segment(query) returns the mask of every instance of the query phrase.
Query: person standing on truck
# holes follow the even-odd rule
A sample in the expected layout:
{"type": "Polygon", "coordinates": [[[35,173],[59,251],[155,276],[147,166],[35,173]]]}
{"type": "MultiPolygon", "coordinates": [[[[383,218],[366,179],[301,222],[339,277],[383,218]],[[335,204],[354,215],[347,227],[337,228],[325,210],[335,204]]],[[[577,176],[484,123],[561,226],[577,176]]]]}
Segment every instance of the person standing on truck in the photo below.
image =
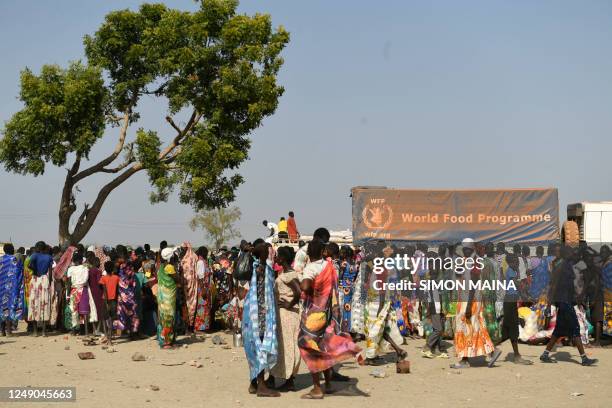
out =
{"type": "Polygon", "coordinates": [[[588,358],[585,352],[584,347],[580,339],[580,329],[576,312],[574,306],[576,302],[574,283],[575,276],[572,265],[573,251],[569,246],[563,246],[561,253],[562,261],[556,267],[552,277],[552,283],[549,296],[549,301],[557,307],[557,316],[555,328],[545,350],[540,357],[540,361],[546,363],[555,363],[558,361],[550,356],[550,352],[561,336],[571,340],[579,352],[581,357],[583,366],[590,366],[597,363],[598,359],[592,359],[588,358]]]}
{"type": "Polygon", "coordinates": [[[262,223],[265,227],[269,229],[270,232],[268,237],[265,240],[266,243],[271,243],[278,237],[278,233],[279,229],[277,224],[264,220],[262,223]]]}
{"type": "Polygon", "coordinates": [[[288,215],[287,224],[287,230],[290,242],[297,242],[297,239],[298,241],[300,235],[296,224],[294,213],[293,211],[289,211],[288,215]]]}

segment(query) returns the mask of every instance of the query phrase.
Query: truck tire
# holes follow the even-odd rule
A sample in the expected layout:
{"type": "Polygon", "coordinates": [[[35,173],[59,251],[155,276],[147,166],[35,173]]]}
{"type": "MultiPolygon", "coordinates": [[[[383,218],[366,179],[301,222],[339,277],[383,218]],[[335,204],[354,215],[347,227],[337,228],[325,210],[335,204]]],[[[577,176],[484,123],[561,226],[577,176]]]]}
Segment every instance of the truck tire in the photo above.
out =
{"type": "Polygon", "coordinates": [[[580,234],[578,224],[574,221],[565,221],[563,225],[563,235],[564,243],[569,246],[574,247],[578,247],[580,240],[580,234]]]}

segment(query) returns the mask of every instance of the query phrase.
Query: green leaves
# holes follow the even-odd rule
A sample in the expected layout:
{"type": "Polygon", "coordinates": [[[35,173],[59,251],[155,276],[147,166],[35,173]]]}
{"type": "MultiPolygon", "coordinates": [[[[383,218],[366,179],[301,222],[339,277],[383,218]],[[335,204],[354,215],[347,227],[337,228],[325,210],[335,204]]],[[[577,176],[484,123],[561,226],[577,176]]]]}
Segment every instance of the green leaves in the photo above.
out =
{"type": "Polygon", "coordinates": [[[25,107],[13,116],[6,124],[0,144],[0,158],[7,170],[25,174],[39,175],[44,173],[46,161],[58,166],[65,165],[68,153],[74,153],[86,159],[95,142],[103,135],[108,98],[108,92],[104,85],[100,68],[83,66],[80,62],[71,63],[68,69],[62,69],[55,65],[44,65],[39,76],[26,68],[21,74],[21,89],[20,98],[25,107]]]}
{"type": "MultiPolygon", "coordinates": [[[[130,165],[131,171],[147,170],[153,190],[152,201],[166,200],[174,188],[178,189],[181,202],[190,204],[196,209],[224,207],[234,199],[236,189],[244,179],[235,171],[248,158],[249,134],[260,125],[265,117],[274,113],[283,90],[275,80],[283,61],[279,54],[289,41],[289,34],[281,27],[274,29],[269,15],[239,15],[236,11],[238,3],[234,0],[201,0],[199,9],[193,12],[170,9],[162,4],[144,4],[137,10],[121,10],[110,12],[95,33],[84,37],[85,52],[89,65],[73,62],[67,70],[56,66],[44,66],[39,76],[26,69],[21,77],[21,98],[25,106],[7,122],[0,148],[0,159],[8,170],[37,175],[44,173],[46,161],[58,166],[65,165],[68,153],[86,159],[92,147],[103,134],[107,124],[121,125],[118,147],[114,154],[76,175],[79,182],[86,176],[99,172],[118,173],[130,165]],[[143,95],[159,98],[159,102],[168,104],[168,116],[191,111],[194,120],[180,129],[170,117],[171,127],[155,131],[140,129],[135,134],[126,128],[138,119],[138,104],[143,95]],[[112,166],[120,149],[130,146],[125,166],[112,166]],[[122,140],[125,135],[132,136],[132,140],[122,140]],[[164,146],[163,140],[173,141],[164,146]]],[[[112,188],[132,175],[126,169],[112,188]]]]}

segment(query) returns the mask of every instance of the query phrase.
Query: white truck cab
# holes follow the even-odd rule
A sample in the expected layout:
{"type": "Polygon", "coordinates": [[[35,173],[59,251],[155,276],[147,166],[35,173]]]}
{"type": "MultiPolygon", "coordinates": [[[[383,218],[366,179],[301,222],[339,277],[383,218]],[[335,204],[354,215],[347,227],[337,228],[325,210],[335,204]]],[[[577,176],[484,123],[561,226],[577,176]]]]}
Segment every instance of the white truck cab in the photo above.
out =
{"type": "Polygon", "coordinates": [[[571,245],[577,244],[580,240],[586,242],[589,246],[598,247],[605,243],[609,244],[612,243],[612,201],[603,201],[599,202],[584,202],[567,205],[567,221],[563,227],[563,237],[566,242],[571,245]]]}

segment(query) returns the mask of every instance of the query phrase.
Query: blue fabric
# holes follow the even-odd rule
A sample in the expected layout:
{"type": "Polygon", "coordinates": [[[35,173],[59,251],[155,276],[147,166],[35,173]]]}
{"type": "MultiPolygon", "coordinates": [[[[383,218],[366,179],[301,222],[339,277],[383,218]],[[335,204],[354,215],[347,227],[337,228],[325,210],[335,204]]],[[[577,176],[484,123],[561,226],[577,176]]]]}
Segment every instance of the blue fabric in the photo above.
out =
{"type": "Polygon", "coordinates": [[[516,271],[512,270],[514,269],[510,267],[508,267],[506,271],[506,292],[506,296],[510,297],[514,297],[517,296],[518,292],[518,288],[516,280],[518,275],[516,271]],[[509,283],[513,281],[514,281],[514,289],[509,283]]]}
{"type": "Polygon", "coordinates": [[[612,289],[612,262],[607,262],[604,266],[602,270],[602,278],[605,290],[606,289],[612,289]]]}
{"type": "MultiPolygon", "coordinates": [[[[274,272],[270,264],[266,264],[265,273],[265,287],[266,325],[263,339],[260,338],[256,273],[252,274],[249,290],[245,299],[242,320],[242,326],[243,342],[246,356],[249,366],[251,380],[255,379],[261,371],[274,367],[277,361],[278,349],[276,329],[276,302],[274,296],[274,272]]],[[[255,260],[253,267],[254,272],[259,265],[259,261],[255,260]]]]}
{"type": "Polygon", "coordinates": [[[24,286],[23,263],[17,259],[14,255],[3,255],[0,259],[0,321],[16,321],[22,319],[24,308],[24,286]]]}
{"type": "Polygon", "coordinates": [[[53,263],[53,258],[48,254],[38,253],[34,253],[30,259],[29,267],[33,270],[33,275],[39,277],[46,274],[53,263]]]}
{"type": "Polygon", "coordinates": [[[543,258],[540,263],[537,267],[533,269],[532,274],[531,285],[529,289],[529,295],[533,300],[537,300],[545,289],[546,289],[549,283],[550,279],[548,267],[549,263],[546,258],[543,258]]]}

